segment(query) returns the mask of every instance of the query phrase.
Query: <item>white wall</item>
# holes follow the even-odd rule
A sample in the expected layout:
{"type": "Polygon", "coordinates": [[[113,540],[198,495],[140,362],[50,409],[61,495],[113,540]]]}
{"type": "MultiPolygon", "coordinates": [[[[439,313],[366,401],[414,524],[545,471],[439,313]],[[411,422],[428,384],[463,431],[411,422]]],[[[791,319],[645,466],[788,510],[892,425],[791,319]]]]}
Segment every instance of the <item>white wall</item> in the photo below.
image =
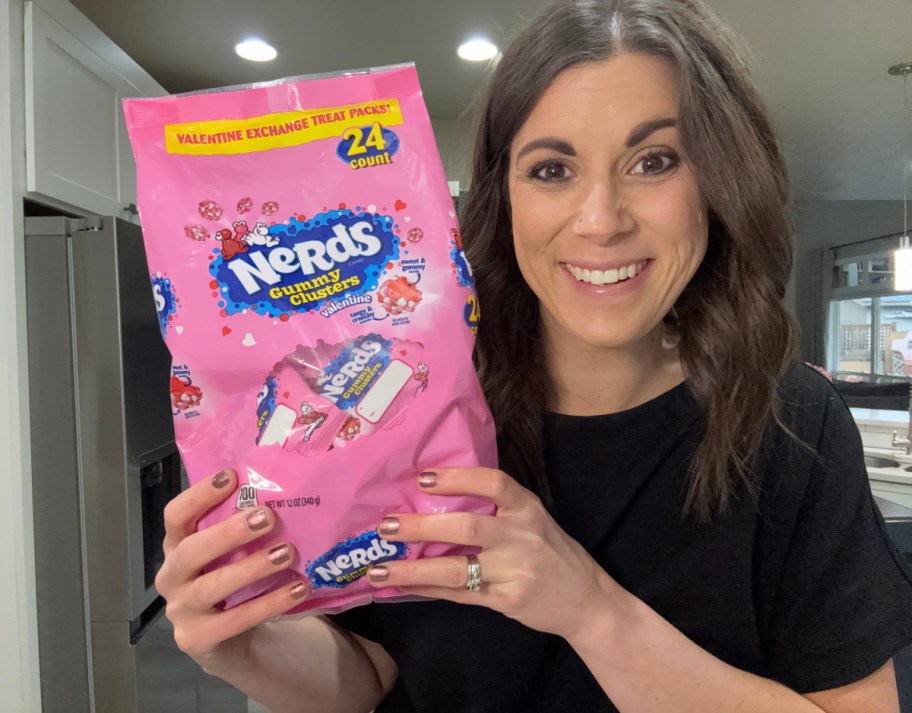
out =
{"type": "Polygon", "coordinates": [[[0,713],[37,713],[41,710],[38,662],[37,624],[31,496],[28,454],[28,420],[25,328],[23,210],[22,200],[25,188],[24,137],[23,21],[25,0],[0,0],[0,270],[0,438],[0,490],[3,505],[0,517],[0,693],[0,713]]]}

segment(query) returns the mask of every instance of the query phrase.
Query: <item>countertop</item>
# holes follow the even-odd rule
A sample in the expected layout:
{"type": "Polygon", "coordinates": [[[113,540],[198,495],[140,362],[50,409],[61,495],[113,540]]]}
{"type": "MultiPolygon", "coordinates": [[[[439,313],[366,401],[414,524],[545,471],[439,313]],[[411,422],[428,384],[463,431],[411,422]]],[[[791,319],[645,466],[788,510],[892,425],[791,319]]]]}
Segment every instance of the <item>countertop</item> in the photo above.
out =
{"type": "Polygon", "coordinates": [[[856,423],[860,426],[876,425],[891,429],[901,430],[904,432],[908,429],[909,423],[909,413],[906,411],[859,408],[850,408],[850,411],[856,423]]]}
{"type": "Polygon", "coordinates": [[[912,509],[875,495],[873,498],[886,522],[908,522],[912,523],[912,509]]]}
{"type": "Polygon", "coordinates": [[[864,455],[871,455],[899,462],[899,467],[886,468],[867,465],[867,472],[870,479],[891,482],[904,485],[912,486],[912,456],[908,455],[902,450],[869,446],[864,446],[864,455]]]}

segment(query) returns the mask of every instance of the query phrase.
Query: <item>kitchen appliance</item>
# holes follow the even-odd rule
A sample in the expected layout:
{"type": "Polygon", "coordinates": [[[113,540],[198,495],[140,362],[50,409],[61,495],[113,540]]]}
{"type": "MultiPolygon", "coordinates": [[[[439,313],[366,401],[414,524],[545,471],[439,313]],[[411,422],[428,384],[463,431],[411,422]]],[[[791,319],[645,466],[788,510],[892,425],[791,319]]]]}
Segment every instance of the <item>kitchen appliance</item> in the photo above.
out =
{"type": "MultiPolygon", "coordinates": [[[[169,391],[170,358],[161,336],[139,226],[114,218],[69,219],[58,217],[26,218],[26,277],[32,473],[42,709],[46,713],[195,713],[204,709],[199,692],[215,682],[176,648],[153,581],[163,559],[164,505],[181,490],[183,472],[174,439],[169,391]]],[[[220,691],[219,712],[246,711],[246,698],[232,689],[220,691]]]]}

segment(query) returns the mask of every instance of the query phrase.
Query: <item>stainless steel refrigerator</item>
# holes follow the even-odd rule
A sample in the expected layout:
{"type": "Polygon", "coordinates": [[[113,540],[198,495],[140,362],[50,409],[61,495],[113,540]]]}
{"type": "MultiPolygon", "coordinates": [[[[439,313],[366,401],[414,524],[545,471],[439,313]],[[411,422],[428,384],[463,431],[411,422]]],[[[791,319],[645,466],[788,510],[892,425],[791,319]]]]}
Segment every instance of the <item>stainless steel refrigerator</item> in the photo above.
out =
{"type": "Polygon", "coordinates": [[[162,562],[163,506],[180,491],[182,480],[180,461],[174,440],[169,392],[170,358],[161,337],[140,230],[136,225],[114,218],[78,219],[40,217],[26,219],[26,273],[31,442],[41,687],[44,713],[197,713],[210,710],[226,713],[246,710],[246,697],[204,675],[174,644],[161,599],[154,590],[154,578],[162,562]]]}

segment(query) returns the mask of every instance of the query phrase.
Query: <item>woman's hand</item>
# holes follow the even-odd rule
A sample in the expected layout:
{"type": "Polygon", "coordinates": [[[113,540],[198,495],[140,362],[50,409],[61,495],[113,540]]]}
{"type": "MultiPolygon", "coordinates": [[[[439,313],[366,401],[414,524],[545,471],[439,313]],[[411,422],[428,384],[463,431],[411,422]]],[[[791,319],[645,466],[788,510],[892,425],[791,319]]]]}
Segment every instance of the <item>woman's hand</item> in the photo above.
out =
{"type": "Polygon", "coordinates": [[[419,484],[425,492],[443,495],[475,495],[490,499],[497,505],[497,515],[489,516],[458,512],[432,515],[404,514],[387,516],[380,524],[379,531],[388,540],[406,542],[442,542],[478,547],[482,550],[477,556],[484,580],[479,593],[467,590],[467,559],[464,555],[388,562],[370,568],[368,578],[375,586],[398,586],[414,594],[487,607],[499,611],[531,628],[571,639],[596,611],[604,610],[606,603],[625,593],[574,539],[569,537],[551,518],[538,498],[502,471],[484,468],[443,468],[419,477],[419,484]]]}
{"type": "Polygon", "coordinates": [[[227,470],[194,485],[173,499],[165,508],[165,561],[155,580],[156,589],[167,601],[166,616],[173,623],[175,640],[179,648],[189,655],[207,672],[217,673],[242,663],[248,651],[254,627],[287,611],[310,593],[305,582],[296,582],[223,612],[219,606],[224,599],[241,588],[288,567],[294,560],[295,550],[286,543],[274,542],[244,559],[204,574],[203,569],[218,557],[268,534],[275,526],[275,515],[268,508],[257,508],[239,513],[218,524],[197,533],[197,523],[204,514],[235,491],[238,479],[233,471],[227,470]]]}

